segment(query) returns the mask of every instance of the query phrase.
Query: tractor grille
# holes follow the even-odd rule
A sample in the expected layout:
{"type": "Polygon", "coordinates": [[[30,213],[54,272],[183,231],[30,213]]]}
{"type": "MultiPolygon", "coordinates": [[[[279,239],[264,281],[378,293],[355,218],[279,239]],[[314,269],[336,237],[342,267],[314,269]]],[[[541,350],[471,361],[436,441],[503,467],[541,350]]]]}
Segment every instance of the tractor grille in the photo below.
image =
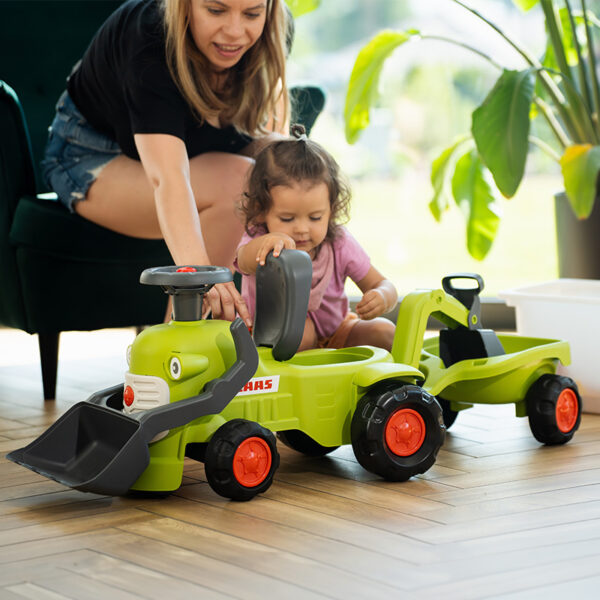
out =
{"type": "Polygon", "coordinates": [[[169,388],[165,380],[159,377],[153,376],[147,376],[134,374],[130,372],[125,372],[125,389],[128,385],[133,390],[134,396],[133,403],[129,406],[124,405],[124,412],[131,413],[154,408],[168,404],[170,400],[169,388]]]}

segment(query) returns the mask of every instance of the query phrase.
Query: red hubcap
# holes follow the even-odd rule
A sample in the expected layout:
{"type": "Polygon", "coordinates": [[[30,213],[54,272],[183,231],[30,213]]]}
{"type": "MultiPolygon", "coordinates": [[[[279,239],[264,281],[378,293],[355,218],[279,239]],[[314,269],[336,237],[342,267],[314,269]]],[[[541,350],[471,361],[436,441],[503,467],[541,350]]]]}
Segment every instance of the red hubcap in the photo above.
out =
{"type": "Polygon", "coordinates": [[[250,437],[243,441],[238,447],[235,453],[233,461],[233,472],[236,479],[240,484],[246,487],[255,487],[264,481],[268,475],[271,467],[272,461],[271,449],[266,441],[259,437],[250,437]]]}
{"type": "Polygon", "coordinates": [[[400,409],[391,415],[385,427],[385,441],[390,451],[396,455],[401,456],[410,456],[419,450],[423,443],[426,433],[426,425],[421,415],[416,411],[412,409],[400,409]]]}
{"type": "Polygon", "coordinates": [[[555,414],[558,429],[564,433],[569,433],[574,427],[578,417],[579,407],[577,397],[574,391],[569,388],[565,388],[560,394],[557,400],[555,414]]]}

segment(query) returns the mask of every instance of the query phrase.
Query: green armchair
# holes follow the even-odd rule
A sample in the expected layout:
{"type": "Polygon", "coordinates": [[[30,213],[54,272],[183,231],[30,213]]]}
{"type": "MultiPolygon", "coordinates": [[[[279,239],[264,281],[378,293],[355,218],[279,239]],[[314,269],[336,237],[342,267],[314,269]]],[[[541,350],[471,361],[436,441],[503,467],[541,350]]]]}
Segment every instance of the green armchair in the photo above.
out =
{"type": "Polygon", "coordinates": [[[91,330],[109,327],[139,326],[159,322],[164,318],[166,307],[164,296],[159,289],[139,285],[138,280],[142,270],[151,266],[173,264],[163,240],[140,240],[112,232],[69,212],[58,202],[36,197],[36,182],[26,123],[17,96],[8,85],[0,81],[0,130],[3,134],[0,143],[0,277],[3,283],[0,295],[0,324],[38,334],[42,372],[44,399],[54,399],[60,331],[91,330]]]}

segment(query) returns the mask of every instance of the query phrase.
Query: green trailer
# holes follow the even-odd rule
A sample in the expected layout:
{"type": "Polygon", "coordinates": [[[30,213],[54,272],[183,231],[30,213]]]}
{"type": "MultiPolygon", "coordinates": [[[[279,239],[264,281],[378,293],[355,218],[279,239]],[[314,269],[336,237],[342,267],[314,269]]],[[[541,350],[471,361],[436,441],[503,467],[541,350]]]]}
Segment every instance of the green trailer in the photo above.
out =
{"type": "Polygon", "coordinates": [[[409,294],[401,304],[396,331],[405,333],[397,335],[392,352],[398,361],[418,367],[424,375],[423,388],[436,397],[443,410],[444,423],[447,429],[451,427],[460,411],[470,408],[476,404],[514,404],[516,417],[528,417],[533,436],[540,442],[549,445],[561,444],[570,440],[579,426],[581,417],[581,400],[574,380],[556,374],[559,364],[567,365],[571,362],[569,344],[565,341],[496,333],[481,328],[479,295],[483,288],[483,282],[480,276],[468,273],[449,276],[443,279],[443,289],[409,294]],[[425,338],[426,322],[430,314],[448,326],[437,336],[425,338]],[[457,289],[452,285],[455,279],[476,281],[476,287],[457,289]],[[450,308],[449,297],[458,299],[461,306],[450,308]],[[422,347],[415,342],[423,339],[422,347]]]}

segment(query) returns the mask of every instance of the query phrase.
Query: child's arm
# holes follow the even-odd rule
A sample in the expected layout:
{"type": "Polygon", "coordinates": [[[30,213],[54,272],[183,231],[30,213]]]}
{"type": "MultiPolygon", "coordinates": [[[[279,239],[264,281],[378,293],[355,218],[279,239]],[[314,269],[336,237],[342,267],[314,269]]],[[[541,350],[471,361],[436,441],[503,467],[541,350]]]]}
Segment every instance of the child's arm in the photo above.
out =
{"type": "Polygon", "coordinates": [[[356,306],[356,312],[361,319],[369,320],[377,317],[393,309],[397,303],[398,295],[395,286],[373,267],[371,266],[365,277],[356,283],[363,293],[363,296],[356,306]]]}
{"type": "Polygon", "coordinates": [[[264,265],[268,253],[272,250],[275,257],[279,256],[282,249],[296,249],[294,240],[288,235],[281,233],[269,233],[253,239],[249,242],[238,249],[237,258],[238,267],[241,272],[245,274],[254,274],[259,264],[264,265]]]}

